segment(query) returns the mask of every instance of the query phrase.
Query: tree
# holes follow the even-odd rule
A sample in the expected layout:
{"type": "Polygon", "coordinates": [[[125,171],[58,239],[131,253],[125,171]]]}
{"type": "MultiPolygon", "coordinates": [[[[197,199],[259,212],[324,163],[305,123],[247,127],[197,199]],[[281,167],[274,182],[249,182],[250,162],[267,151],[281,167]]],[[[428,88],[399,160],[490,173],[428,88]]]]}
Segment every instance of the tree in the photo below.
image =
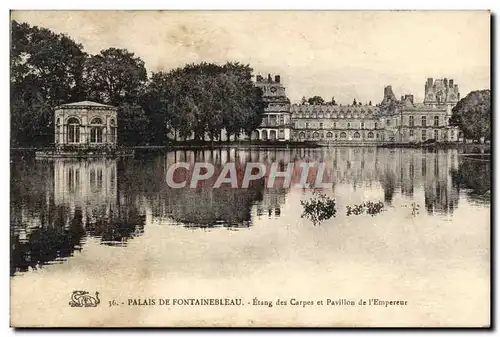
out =
{"type": "Polygon", "coordinates": [[[96,101],[118,106],[123,103],[136,103],[141,89],[147,79],[147,72],[143,61],[125,49],[109,48],[100,52],[99,54],[89,57],[85,63],[84,74],[84,79],[87,93],[89,98],[96,101]]]}
{"type": "Polygon", "coordinates": [[[452,110],[452,114],[449,123],[454,126],[458,126],[466,139],[471,139],[479,141],[484,137],[484,139],[491,139],[491,92],[488,88],[487,90],[472,91],[464,98],[460,100],[452,110]]]}
{"type": "Polygon", "coordinates": [[[155,144],[165,144],[167,128],[167,117],[169,101],[168,102],[167,78],[166,74],[162,72],[153,73],[151,78],[144,90],[141,93],[139,97],[139,104],[143,109],[148,120],[148,142],[155,144]]]}
{"type": "Polygon", "coordinates": [[[148,116],[156,116],[155,120],[161,121],[171,131],[175,130],[178,136],[185,138],[192,136],[198,140],[207,135],[213,140],[220,139],[221,130],[225,130],[228,136],[236,136],[242,131],[250,133],[258,127],[261,121],[265,106],[262,99],[262,91],[256,87],[252,80],[252,70],[249,66],[236,63],[227,63],[222,66],[209,63],[202,63],[198,64],[189,64],[182,68],[178,68],[166,73],[155,73],[147,87],[143,105],[148,116]]]}
{"type": "Polygon", "coordinates": [[[11,143],[16,144],[32,145],[36,143],[48,144],[53,138],[53,111],[56,106],[71,101],[83,99],[84,95],[82,80],[83,66],[87,55],[82,51],[82,46],[63,34],[57,34],[47,29],[33,26],[13,20],[11,24],[11,57],[10,61],[11,71],[10,77],[11,91],[11,143]]]}
{"type": "Polygon", "coordinates": [[[144,112],[140,106],[127,103],[120,105],[117,113],[119,117],[118,120],[118,141],[123,144],[130,145],[140,145],[145,143],[148,121],[144,112]]]}
{"type": "Polygon", "coordinates": [[[352,105],[355,106],[357,105],[357,102],[355,98],[354,99],[352,105]]]}
{"type": "Polygon", "coordinates": [[[320,96],[314,96],[308,99],[308,103],[311,105],[320,105],[325,104],[325,103],[324,99],[320,96]]]}
{"type": "Polygon", "coordinates": [[[145,112],[139,105],[144,94],[144,86],[147,80],[147,72],[143,61],[132,53],[124,49],[110,48],[88,58],[85,63],[83,78],[88,99],[116,106],[119,108],[118,122],[119,142],[123,144],[132,145],[138,145],[142,143],[147,143],[147,138],[145,134],[145,129],[149,125],[145,112]]]}

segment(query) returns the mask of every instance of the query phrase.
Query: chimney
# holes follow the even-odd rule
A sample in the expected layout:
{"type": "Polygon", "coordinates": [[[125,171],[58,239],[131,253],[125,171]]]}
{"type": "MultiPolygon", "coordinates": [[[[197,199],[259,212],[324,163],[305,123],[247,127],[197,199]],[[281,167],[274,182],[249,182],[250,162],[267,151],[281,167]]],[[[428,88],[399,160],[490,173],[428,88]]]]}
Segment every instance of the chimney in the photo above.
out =
{"type": "Polygon", "coordinates": [[[408,94],[410,95],[407,95],[409,101],[413,104],[414,104],[414,96],[412,94],[408,94]]]}
{"type": "Polygon", "coordinates": [[[272,83],[272,79],[270,74],[268,74],[268,83],[272,83]]]}
{"type": "Polygon", "coordinates": [[[426,86],[427,88],[431,88],[433,84],[433,78],[428,78],[427,81],[426,86]]]}
{"type": "Polygon", "coordinates": [[[275,81],[276,83],[280,83],[280,75],[275,75],[275,81]]]}
{"type": "Polygon", "coordinates": [[[401,95],[401,101],[402,103],[405,99],[405,96],[401,95]]]}
{"type": "Polygon", "coordinates": [[[454,88],[454,81],[455,80],[451,79],[449,81],[449,88],[454,88]]]}
{"type": "Polygon", "coordinates": [[[446,78],[444,78],[444,87],[447,88],[448,86],[448,79],[446,78]]]}

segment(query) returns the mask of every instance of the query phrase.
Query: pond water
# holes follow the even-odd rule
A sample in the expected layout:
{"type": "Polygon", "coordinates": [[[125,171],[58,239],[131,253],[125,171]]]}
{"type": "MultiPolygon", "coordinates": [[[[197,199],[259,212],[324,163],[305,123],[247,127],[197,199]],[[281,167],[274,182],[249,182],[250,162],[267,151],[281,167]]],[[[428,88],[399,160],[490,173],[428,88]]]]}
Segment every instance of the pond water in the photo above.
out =
{"type": "Polygon", "coordinates": [[[125,316],[127,326],[198,325],[284,325],[343,326],[488,325],[490,309],[490,161],[461,156],[456,150],[391,149],[371,148],[259,149],[228,148],[215,150],[181,151],[140,155],[129,159],[69,160],[38,161],[28,156],[12,156],[11,161],[11,321],[15,325],[49,326],[63,322],[65,326],[105,326],[122,325],[125,316]],[[330,184],[320,192],[335,199],[337,211],[335,216],[316,225],[302,216],[302,202],[313,197],[313,188],[285,187],[279,183],[267,188],[266,177],[252,182],[248,189],[232,188],[228,183],[214,189],[214,179],[207,180],[195,188],[171,188],[166,181],[166,171],[175,162],[212,162],[218,173],[226,162],[235,162],[239,173],[248,162],[272,163],[321,162],[326,163],[325,178],[330,184]],[[128,300],[149,298],[239,298],[244,305],[237,307],[171,306],[130,306],[128,300]],[[408,301],[406,306],[275,306],[257,305],[258,300],[275,302],[279,299],[290,302],[291,298],[304,301],[377,299],[408,301]],[[73,290],[99,291],[101,305],[95,308],[69,308],[68,303],[73,290]],[[383,211],[372,216],[367,214],[349,215],[346,210],[364,202],[383,202],[383,211]],[[111,300],[116,300],[118,306],[108,307],[111,300]]]}

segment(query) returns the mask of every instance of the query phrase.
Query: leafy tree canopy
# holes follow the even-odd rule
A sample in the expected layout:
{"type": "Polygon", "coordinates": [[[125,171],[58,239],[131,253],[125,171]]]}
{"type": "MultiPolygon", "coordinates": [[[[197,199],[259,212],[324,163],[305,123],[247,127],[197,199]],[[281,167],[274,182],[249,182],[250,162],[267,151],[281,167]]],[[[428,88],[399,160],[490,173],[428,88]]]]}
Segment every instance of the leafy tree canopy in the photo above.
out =
{"type": "Polygon", "coordinates": [[[483,136],[486,139],[490,139],[491,135],[491,91],[489,89],[485,90],[472,91],[467,96],[460,100],[452,110],[452,115],[450,119],[450,125],[458,126],[463,133],[464,137],[468,139],[480,140],[483,136]]]}

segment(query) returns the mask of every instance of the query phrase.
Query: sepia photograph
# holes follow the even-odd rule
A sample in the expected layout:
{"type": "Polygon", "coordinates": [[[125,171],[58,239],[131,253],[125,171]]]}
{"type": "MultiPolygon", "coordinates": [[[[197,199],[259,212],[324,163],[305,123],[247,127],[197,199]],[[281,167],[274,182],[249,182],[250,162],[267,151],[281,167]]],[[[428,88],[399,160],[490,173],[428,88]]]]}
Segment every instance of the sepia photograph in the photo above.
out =
{"type": "Polygon", "coordinates": [[[244,10],[240,11],[190,10],[11,10],[9,14],[10,102],[10,326],[14,328],[80,327],[85,328],[169,328],[176,327],[321,328],[491,327],[491,198],[492,182],[491,37],[492,14],[488,9],[427,11],[244,10]]]}

